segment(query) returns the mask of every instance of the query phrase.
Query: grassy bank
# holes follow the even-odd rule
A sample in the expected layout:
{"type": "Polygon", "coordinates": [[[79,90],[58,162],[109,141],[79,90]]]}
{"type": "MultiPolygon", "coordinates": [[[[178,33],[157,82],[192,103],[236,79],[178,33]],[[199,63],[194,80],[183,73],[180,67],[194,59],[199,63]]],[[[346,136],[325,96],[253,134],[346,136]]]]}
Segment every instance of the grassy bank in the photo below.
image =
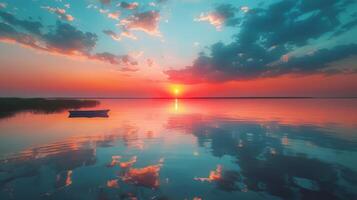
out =
{"type": "Polygon", "coordinates": [[[0,98],[0,118],[9,117],[19,112],[25,112],[25,111],[37,113],[53,113],[60,112],[67,109],[77,109],[85,107],[93,107],[99,105],[99,101],[93,100],[66,99],[57,99],[35,98],[0,98]]]}

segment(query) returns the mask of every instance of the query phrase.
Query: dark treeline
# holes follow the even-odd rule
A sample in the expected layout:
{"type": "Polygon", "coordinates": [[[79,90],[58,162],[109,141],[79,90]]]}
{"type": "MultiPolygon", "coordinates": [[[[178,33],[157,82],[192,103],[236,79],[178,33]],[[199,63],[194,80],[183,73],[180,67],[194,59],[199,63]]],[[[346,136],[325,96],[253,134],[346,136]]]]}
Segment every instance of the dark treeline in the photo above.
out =
{"type": "Polygon", "coordinates": [[[37,113],[53,113],[60,112],[67,109],[78,109],[84,107],[93,107],[99,105],[99,101],[93,100],[66,99],[56,99],[34,98],[0,98],[0,118],[3,118],[12,116],[19,112],[23,112],[25,111],[37,113]]]}

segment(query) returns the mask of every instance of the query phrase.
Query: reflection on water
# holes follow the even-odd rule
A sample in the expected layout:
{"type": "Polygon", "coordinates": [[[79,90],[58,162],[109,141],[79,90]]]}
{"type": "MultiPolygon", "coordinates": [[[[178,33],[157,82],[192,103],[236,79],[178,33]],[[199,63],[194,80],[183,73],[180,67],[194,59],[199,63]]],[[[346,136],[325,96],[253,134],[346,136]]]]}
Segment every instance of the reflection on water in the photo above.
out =
{"type": "Polygon", "coordinates": [[[96,109],[111,108],[110,118],[68,118],[67,110],[51,114],[31,113],[23,113],[0,120],[0,199],[197,199],[355,199],[357,194],[357,135],[356,100],[302,100],[244,100],[103,100],[96,109]]]}

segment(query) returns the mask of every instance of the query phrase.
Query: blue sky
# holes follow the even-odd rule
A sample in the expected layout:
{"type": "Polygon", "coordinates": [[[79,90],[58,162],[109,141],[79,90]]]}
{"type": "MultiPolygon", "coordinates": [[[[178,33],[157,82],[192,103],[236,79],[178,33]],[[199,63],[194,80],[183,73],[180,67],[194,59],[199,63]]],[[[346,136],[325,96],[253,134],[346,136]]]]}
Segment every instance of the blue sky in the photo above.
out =
{"type": "Polygon", "coordinates": [[[351,76],[357,72],[355,61],[357,52],[355,37],[357,33],[357,3],[352,0],[274,0],[264,1],[232,0],[228,1],[214,0],[156,0],[138,1],[100,0],[0,0],[0,52],[3,52],[2,70],[6,72],[11,64],[19,71],[23,70],[23,64],[16,59],[5,59],[10,45],[29,50],[18,56],[26,57],[33,51],[42,53],[31,57],[38,57],[42,59],[41,68],[45,68],[47,57],[57,55],[60,63],[67,62],[63,59],[72,59],[73,66],[79,63],[76,59],[86,60],[88,64],[95,61],[98,73],[103,68],[116,71],[119,77],[136,77],[139,82],[146,80],[179,84],[215,84],[272,78],[290,75],[306,76],[317,75],[325,76],[346,74],[351,76]]]}

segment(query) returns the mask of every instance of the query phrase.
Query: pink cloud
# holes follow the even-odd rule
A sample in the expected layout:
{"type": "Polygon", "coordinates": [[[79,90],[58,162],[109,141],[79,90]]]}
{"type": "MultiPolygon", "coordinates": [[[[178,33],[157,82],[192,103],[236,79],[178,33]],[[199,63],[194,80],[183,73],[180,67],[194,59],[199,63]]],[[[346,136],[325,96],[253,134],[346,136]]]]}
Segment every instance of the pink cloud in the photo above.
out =
{"type": "Polygon", "coordinates": [[[152,67],[154,64],[154,60],[149,58],[146,60],[147,64],[148,67],[152,67]]]}
{"type": "Polygon", "coordinates": [[[48,6],[44,7],[41,8],[43,8],[49,11],[49,12],[57,14],[59,18],[60,18],[67,21],[73,21],[74,19],[74,17],[72,15],[68,14],[66,14],[66,10],[64,9],[57,8],[53,8],[48,6]]]}
{"type": "Polygon", "coordinates": [[[124,31],[120,34],[123,38],[124,37],[134,40],[137,40],[137,37],[130,32],[128,31],[124,31]]]}
{"type": "Polygon", "coordinates": [[[225,17],[216,12],[212,12],[210,13],[201,13],[201,15],[197,18],[194,19],[194,21],[200,22],[205,21],[209,22],[211,25],[215,26],[217,30],[221,30],[221,28],[225,21],[225,17]]]}
{"type": "Polygon", "coordinates": [[[110,30],[104,30],[103,32],[107,35],[111,37],[113,40],[117,41],[121,41],[122,37],[121,39],[121,36],[110,30]]]}
{"type": "Polygon", "coordinates": [[[118,20],[119,20],[120,14],[120,12],[111,12],[113,13],[108,13],[107,17],[111,19],[118,20]]]}
{"type": "Polygon", "coordinates": [[[131,56],[127,55],[118,56],[110,53],[105,52],[103,53],[99,53],[92,55],[88,55],[88,58],[91,59],[107,62],[108,62],[114,65],[120,65],[121,67],[121,71],[136,71],[139,69],[135,66],[138,64],[131,56]]]}
{"type": "Polygon", "coordinates": [[[131,30],[142,31],[150,35],[154,36],[161,37],[161,34],[158,27],[158,23],[160,18],[160,14],[156,11],[146,11],[148,12],[139,13],[135,14],[124,19],[120,21],[118,25],[123,27],[124,30],[129,31],[131,30]]]}
{"type": "Polygon", "coordinates": [[[104,30],[103,32],[107,35],[111,37],[113,40],[117,41],[121,41],[123,38],[124,37],[134,40],[137,40],[137,36],[136,38],[134,35],[127,31],[124,31],[119,34],[115,33],[114,31],[108,30],[104,30]]]}

